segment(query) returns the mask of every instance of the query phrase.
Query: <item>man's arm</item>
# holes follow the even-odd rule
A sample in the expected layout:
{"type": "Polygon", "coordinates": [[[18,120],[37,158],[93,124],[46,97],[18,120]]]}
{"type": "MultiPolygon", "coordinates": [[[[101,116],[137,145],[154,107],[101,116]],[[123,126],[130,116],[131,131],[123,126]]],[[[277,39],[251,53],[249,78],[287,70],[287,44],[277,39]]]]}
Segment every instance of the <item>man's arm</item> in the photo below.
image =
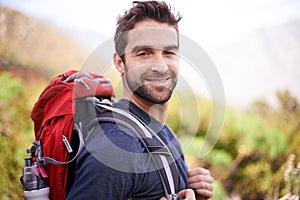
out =
{"type": "Polygon", "coordinates": [[[189,187],[193,189],[194,190],[196,194],[197,200],[205,200],[211,198],[213,195],[213,186],[212,184],[214,180],[212,176],[210,175],[210,171],[206,169],[199,167],[188,171],[188,181],[189,187]]]}

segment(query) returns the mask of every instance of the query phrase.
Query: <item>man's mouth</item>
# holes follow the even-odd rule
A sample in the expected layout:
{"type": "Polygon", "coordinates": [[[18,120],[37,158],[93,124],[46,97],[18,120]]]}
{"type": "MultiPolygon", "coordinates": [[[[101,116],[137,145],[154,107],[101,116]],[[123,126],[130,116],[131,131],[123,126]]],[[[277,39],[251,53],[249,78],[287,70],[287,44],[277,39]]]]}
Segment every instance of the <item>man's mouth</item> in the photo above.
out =
{"type": "Polygon", "coordinates": [[[170,79],[172,78],[170,77],[157,78],[153,78],[147,77],[149,78],[144,78],[145,81],[150,82],[159,83],[163,83],[169,80],[170,79]]]}

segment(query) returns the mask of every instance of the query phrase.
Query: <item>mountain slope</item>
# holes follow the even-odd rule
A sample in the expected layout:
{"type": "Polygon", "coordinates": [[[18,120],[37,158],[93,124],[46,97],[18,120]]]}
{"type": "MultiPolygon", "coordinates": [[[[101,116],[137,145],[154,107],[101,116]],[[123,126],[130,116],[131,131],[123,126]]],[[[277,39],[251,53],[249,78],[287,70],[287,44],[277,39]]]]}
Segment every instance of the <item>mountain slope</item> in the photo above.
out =
{"type": "Polygon", "coordinates": [[[87,54],[87,51],[82,44],[78,43],[69,36],[61,32],[60,30],[46,22],[41,21],[28,17],[17,11],[4,7],[0,7],[0,64],[3,65],[9,66],[11,64],[16,66],[17,65],[36,67],[48,70],[54,72],[61,71],[67,68],[74,67],[79,68],[87,54]]]}

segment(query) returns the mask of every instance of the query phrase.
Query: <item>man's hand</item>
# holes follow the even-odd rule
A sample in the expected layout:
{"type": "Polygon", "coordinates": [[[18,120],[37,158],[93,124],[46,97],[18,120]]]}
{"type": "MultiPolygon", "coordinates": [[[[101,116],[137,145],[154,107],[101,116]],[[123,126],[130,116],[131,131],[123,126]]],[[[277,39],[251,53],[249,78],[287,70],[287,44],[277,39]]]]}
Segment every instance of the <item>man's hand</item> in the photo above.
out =
{"type": "Polygon", "coordinates": [[[178,191],[178,195],[183,199],[181,200],[196,200],[195,198],[195,194],[193,190],[191,189],[187,189],[183,190],[182,189],[179,193],[178,191]]]}
{"type": "Polygon", "coordinates": [[[212,176],[210,175],[210,171],[206,169],[199,167],[188,171],[188,181],[189,187],[193,189],[194,190],[196,194],[197,200],[203,200],[211,198],[213,195],[213,186],[212,184],[214,180],[212,176]]]}
{"type": "MultiPolygon", "coordinates": [[[[194,191],[191,189],[183,189],[185,190],[180,190],[182,191],[178,192],[178,194],[182,199],[183,200],[196,200],[194,191]]],[[[167,200],[167,199],[166,197],[162,197],[162,198],[159,199],[161,200],[167,200]]]]}

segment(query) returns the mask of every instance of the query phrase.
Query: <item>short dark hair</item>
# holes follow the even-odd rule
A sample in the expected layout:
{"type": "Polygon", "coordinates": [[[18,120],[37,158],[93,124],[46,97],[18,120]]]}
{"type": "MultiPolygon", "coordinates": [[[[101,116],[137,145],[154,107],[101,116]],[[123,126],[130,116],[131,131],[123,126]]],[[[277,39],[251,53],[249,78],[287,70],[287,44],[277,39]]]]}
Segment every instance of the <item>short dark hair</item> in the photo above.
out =
{"type": "Polygon", "coordinates": [[[134,28],[137,23],[146,19],[151,19],[162,23],[166,23],[174,27],[178,33],[178,23],[182,17],[178,12],[176,15],[172,13],[172,9],[170,5],[168,5],[163,0],[162,2],[156,1],[133,1],[133,7],[124,13],[124,15],[118,18],[116,31],[114,36],[115,48],[118,55],[124,60],[124,50],[127,44],[126,32],[134,28]]]}

